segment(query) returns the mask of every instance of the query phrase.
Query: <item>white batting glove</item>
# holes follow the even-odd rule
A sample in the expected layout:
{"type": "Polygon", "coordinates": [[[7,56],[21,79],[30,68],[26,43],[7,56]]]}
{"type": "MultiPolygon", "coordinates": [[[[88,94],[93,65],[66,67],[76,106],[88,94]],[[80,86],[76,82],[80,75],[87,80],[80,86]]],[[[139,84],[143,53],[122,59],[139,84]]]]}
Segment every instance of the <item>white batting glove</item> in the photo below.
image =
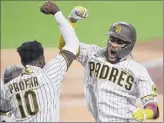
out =
{"type": "Polygon", "coordinates": [[[73,21],[71,22],[76,22],[77,21],[88,17],[88,10],[85,8],[81,6],[78,6],[74,7],[69,16],[69,20],[73,21]]]}

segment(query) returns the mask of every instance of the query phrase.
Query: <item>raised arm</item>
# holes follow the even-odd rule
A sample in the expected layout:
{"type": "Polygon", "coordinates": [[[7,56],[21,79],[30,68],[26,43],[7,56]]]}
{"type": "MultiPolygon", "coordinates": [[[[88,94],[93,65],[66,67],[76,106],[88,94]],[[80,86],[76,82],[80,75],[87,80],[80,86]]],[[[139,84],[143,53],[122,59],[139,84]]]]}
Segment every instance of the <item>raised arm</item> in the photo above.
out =
{"type": "MultiPolygon", "coordinates": [[[[70,24],[71,24],[74,29],[75,29],[76,25],[76,23],[80,20],[88,17],[88,13],[87,9],[81,6],[77,6],[73,8],[70,14],[68,19],[70,24]]],[[[65,41],[62,35],[61,34],[59,43],[58,48],[61,50],[65,45],[65,41]]]]}
{"type": "Polygon", "coordinates": [[[47,2],[40,8],[41,12],[43,12],[45,14],[49,14],[53,15],[57,22],[59,26],[59,28],[65,42],[65,45],[60,52],[60,55],[61,53],[66,60],[69,67],[70,65],[75,58],[79,47],[79,41],[73,28],[71,25],[66,19],[63,15],[59,8],[54,2],[49,1],[47,2]]]}
{"type": "MultiPolygon", "coordinates": [[[[88,55],[89,56],[91,52],[96,51],[94,52],[98,52],[101,48],[96,46],[97,45],[93,45],[80,42],[80,46],[78,52],[76,56],[78,56],[76,60],[78,60],[81,64],[85,66],[85,65],[87,62],[88,58],[89,59],[88,55]]],[[[85,7],[79,6],[77,6],[73,8],[70,14],[68,19],[70,24],[71,24],[74,29],[75,29],[76,25],[78,21],[84,19],[88,17],[88,11],[85,7]]],[[[60,50],[65,46],[65,42],[63,37],[61,34],[59,43],[58,47],[60,50]]]]}

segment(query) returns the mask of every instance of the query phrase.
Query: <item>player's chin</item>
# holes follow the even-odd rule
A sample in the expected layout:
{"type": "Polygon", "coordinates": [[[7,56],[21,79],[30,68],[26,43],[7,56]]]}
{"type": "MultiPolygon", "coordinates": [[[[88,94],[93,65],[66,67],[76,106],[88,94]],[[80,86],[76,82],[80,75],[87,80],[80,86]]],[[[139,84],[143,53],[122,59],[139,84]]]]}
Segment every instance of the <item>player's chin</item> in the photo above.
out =
{"type": "Polygon", "coordinates": [[[111,63],[116,63],[117,59],[117,57],[112,57],[108,56],[108,61],[111,63]]]}

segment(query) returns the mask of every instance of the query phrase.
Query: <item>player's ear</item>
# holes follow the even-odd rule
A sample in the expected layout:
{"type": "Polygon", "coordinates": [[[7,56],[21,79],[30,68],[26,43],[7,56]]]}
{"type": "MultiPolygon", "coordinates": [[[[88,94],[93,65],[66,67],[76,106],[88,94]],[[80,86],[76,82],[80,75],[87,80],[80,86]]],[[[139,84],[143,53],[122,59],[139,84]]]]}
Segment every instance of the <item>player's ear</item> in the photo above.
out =
{"type": "Polygon", "coordinates": [[[45,64],[45,56],[43,54],[41,57],[40,55],[40,60],[39,61],[41,66],[43,67],[45,64]]]}

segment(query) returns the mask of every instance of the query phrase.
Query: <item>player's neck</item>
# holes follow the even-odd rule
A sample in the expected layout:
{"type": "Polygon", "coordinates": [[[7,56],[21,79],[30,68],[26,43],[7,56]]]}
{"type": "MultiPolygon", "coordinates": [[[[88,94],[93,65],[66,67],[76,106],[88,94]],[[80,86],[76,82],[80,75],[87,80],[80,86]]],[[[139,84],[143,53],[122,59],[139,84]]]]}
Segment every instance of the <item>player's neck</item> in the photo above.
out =
{"type": "Polygon", "coordinates": [[[42,68],[44,66],[39,63],[37,62],[39,61],[33,61],[25,65],[25,66],[27,65],[34,66],[42,68]]]}

